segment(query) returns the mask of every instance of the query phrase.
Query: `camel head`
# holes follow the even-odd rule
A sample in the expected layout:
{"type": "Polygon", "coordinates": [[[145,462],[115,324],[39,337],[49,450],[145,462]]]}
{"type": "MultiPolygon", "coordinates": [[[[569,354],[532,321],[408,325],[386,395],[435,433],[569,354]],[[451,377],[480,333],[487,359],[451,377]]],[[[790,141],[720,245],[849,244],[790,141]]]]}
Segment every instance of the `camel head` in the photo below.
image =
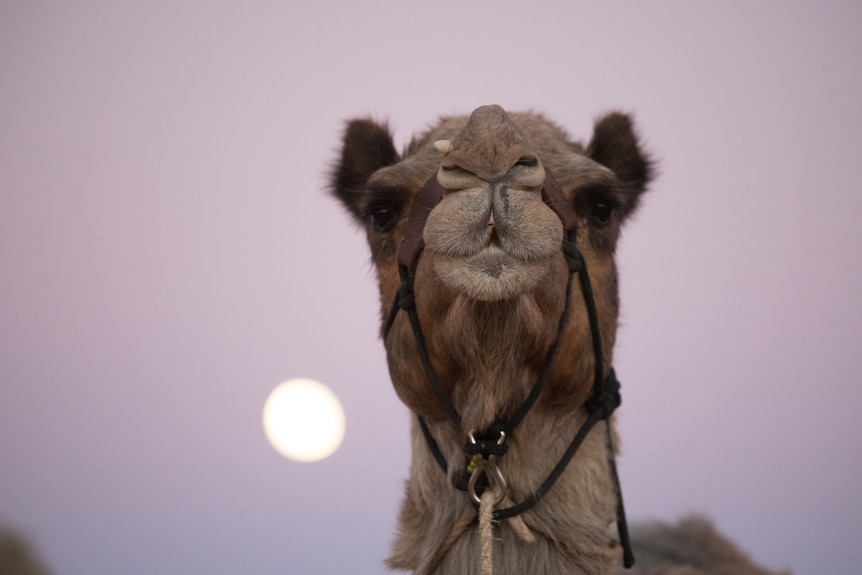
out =
{"type": "MultiPolygon", "coordinates": [[[[340,161],[333,172],[332,191],[364,228],[380,285],[382,321],[386,319],[400,282],[396,256],[407,232],[407,220],[420,190],[432,176],[440,184],[440,199],[430,210],[421,234],[424,247],[415,265],[416,304],[428,339],[429,354],[464,418],[465,429],[481,429],[522,399],[553,340],[565,293],[567,270],[561,247],[565,236],[560,218],[542,197],[541,190],[549,172],[555,178],[578,218],[576,240],[596,289],[606,361],[609,366],[618,312],[616,272],[613,257],[621,226],[635,210],[651,176],[650,163],[641,150],[629,117],[615,112],[597,121],[592,141],[585,148],[542,117],[527,113],[507,113],[498,106],[479,107],[468,117],[443,118],[437,126],[410,142],[402,156],[397,153],[387,128],[364,118],[347,124],[340,161]]],[[[442,415],[421,371],[406,318],[400,317],[385,336],[390,372],[399,397],[414,411],[433,420],[442,415]]],[[[563,344],[571,365],[557,367],[544,403],[550,408],[584,400],[589,388],[578,384],[585,378],[570,376],[589,373],[589,332],[583,313],[575,313],[563,344]]]]}

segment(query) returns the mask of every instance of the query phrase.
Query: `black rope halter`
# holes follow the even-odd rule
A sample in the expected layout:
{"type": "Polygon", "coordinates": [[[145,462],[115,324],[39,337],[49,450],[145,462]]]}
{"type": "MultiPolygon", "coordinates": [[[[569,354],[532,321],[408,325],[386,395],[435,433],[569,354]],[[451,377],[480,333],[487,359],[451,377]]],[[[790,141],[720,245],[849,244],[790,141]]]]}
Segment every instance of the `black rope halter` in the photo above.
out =
{"type": "MultiPolygon", "coordinates": [[[[588,416],[559,461],[541,485],[526,499],[507,508],[493,510],[495,521],[513,517],[533,507],[549,491],[568,465],[594,426],[602,420],[606,421],[608,463],[617,501],[617,526],[625,567],[630,568],[635,561],[629,537],[620,484],[616,466],[610,422],[610,416],[621,403],[620,384],[612,367],[605,376],[597,310],[585,261],[576,244],[577,217],[552,175],[547,172],[542,192],[543,201],[559,216],[565,230],[562,248],[568,267],[565,302],[559,320],[555,339],[547,352],[544,365],[535,384],[522,404],[509,421],[499,420],[482,433],[470,435],[464,447],[466,455],[492,461],[505,455],[508,449],[507,441],[537,401],[550,374],[568,318],[574,275],[578,277],[588,316],[594,357],[594,381],[592,394],[585,404],[588,416]]],[[[399,309],[407,313],[423,369],[434,393],[455,427],[461,432],[461,418],[431,363],[415,304],[414,281],[418,257],[424,245],[422,237],[428,214],[442,198],[443,190],[435,175],[421,189],[408,219],[407,231],[398,252],[399,272],[402,281],[384,324],[383,337],[387,337],[399,309]]],[[[478,506],[478,496],[490,482],[505,482],[496,467],[492,466],[498,476],[488,478],[489,470],[474,469],[453,475],[454,487],[470,493],[474,506],[478,506]]],[[[421,430],[431,453],[444,473],[448,473],[448,463],[423,417],[417,416],[421,430]]]]}

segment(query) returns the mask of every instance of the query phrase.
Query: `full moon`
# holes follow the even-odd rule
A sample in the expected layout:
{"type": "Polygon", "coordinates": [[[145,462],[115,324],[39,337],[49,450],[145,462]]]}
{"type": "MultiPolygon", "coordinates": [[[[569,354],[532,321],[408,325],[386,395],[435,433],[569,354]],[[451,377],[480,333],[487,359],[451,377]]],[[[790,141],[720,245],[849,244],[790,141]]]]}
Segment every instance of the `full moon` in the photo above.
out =
{"type": "Polygon", "coordinates": [[[343,409],[337,397],[328,387],[314,380],[301,378],[288,380],[278,385],[269,395],[263,408],[263,425],[266,436],[273,448],[287,458],[302,462],[313,462],[321,460],[333,454],[341,444],[345,431],[345,417],[343,409]]]}

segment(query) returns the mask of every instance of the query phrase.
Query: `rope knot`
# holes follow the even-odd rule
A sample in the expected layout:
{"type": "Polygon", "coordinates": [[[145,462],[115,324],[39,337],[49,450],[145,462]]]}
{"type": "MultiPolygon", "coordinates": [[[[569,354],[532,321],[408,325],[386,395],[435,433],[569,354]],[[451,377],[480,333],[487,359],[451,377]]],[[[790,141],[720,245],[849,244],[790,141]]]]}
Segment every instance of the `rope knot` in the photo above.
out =
{"type": "Polygon", "coordinates": [[[412,280],[401,284],[396,293],[396,303],[399,308],[405,310],[409,310],[415,308],[415,297],[412,284],[412,280]]]}
{"type": "Polygon", "coordinates": [[[603,415],[603,419],[608,419],[611,415],[621,404],[620,384],[616,377],[613,368],[605,379],[601,388],[601,393],[594,396],[588,401],[587,406],[588,412],[593,413],[600,410],[603,415]]]}

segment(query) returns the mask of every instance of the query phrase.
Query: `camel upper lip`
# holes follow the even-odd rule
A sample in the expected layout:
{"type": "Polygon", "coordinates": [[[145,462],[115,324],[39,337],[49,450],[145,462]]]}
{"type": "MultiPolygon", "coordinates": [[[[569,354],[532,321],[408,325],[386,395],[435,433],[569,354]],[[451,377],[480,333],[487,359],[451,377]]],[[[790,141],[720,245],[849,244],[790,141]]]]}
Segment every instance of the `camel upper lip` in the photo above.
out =
{"type": "Polygon", "coordinates": [[[488,241],[482,248],[471,254],[465,255],[445,256],[452,261],[459,261],[469,266],[474,266],[482,268],[489,267],[495,267],[516,265],[520,263],[535,263],[539,260],[531,260],[520,258],[508,252],[496,241],[488,241]]]}

